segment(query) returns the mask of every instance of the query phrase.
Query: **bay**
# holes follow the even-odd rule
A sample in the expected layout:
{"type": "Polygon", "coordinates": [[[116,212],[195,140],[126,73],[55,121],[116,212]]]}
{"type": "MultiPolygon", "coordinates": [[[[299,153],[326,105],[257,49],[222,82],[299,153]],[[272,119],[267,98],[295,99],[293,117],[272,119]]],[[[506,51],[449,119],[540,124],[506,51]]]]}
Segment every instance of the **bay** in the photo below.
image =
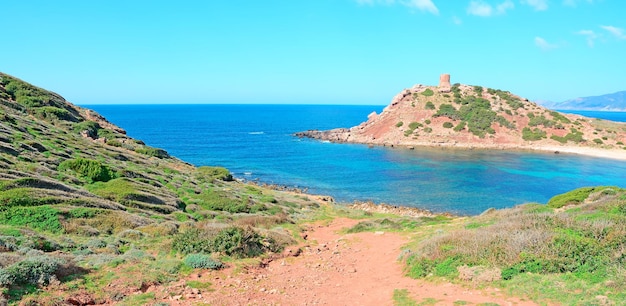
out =
{"type": "MultiPolygon", "coordinates": [[[[145,141],[148,145],[165,149],[171,154],[196,166],[217,165],[226,167],[238,178],[307,189],[311,193],[329,195],[341,202],[368,201],[423,208],[438,212],[446,211],[466,215],[478,214],[490,207],[501,208],[529,202],[545,203],[551,196],[584,186],[607,185],[626,187],[626,162],[577,155],[483,150],[468,150],[421,148],[410,150],[352,144],[336,144],[294,137],[292,133],[310,129],[325,129],[354,126],[367,119],[367,115],[374,111],[380,113],[384,106],[292,105],[87,105],[127,131],[130,136],[145,141]]],[[[626,121],[626,114],[611,114],[611,120],[626,121]]]]}

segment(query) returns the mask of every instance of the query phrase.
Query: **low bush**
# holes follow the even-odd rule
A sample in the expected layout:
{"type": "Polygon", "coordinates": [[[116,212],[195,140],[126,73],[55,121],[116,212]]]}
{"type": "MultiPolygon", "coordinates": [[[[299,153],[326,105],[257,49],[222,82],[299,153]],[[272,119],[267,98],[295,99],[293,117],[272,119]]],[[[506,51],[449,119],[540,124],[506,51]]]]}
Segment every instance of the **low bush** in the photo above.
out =
{"type": "Polygon", "coordinates": [[[15,226],[27,226],[31,228],[56,233],[63,232],[63,227],[59,220],[59,216],[60,212],[55,208],[47,205],[42,206],[26,207],[9,207],[0,211],[0,223],[15,226]]]}
{"type": "Polygon", "coordinates": [[[398,121],[400,122],[397,122],[395,126],[399,128],[399,127],[403,126],[404,123],[402,121],[398,121]]]}
{"type": "Polygon", "coordinates": [[[64,171],[71,170],[77,173],[81,177],[87,179],[89,183],[94,182],[106,182],[117,177],[117,174],[113,171],[107,166],[98,161],[88,159],[78,158],[63,161],[58,167],[58,171],[64,171]]]}
{"type": "Polygon", "coordinates": [[[159,158],[170,158],[169,154],[165,150],[157,148],[150,147],[148,146],[143,146],[145,147],[140,147],[135,149],[135,152],[142,154],[159,158]]]}
{"type": "Polygon", "coordinates": [[[223,268],[223,263],[212,258],[208,255],[195,253],[187,255],[184,259],[184,264],[192,268],[196,269],[200,268],[201,269],[208,269],[217,270],[223,268]]]}
{"type": "Polygon", "coordinates": [[[444,128],[452,128],[454,126],[453,123],[449,122],[444,122],[443,125],[444,128]]]}
{"type": "Polygon", "coordinates": [[[249,228],[229,227],[219,230],[204,230],[196,228],[192,228],[175,236],[172,243],[173,249],[184,254],[190,254],[194,253],[209,254],[215,252],[219,252],[229,256],[240,258],[245,257],[255,257],[273,249],[271,239],[265,238],[249,228]]]}
{"type": "Polygon", "coordinates": [[[432,90],[429,88],[428,88],[421,93],[421,94],[428,97],[429,96],[433,96],[434,94],[433,90],[432,90]]]}
{"type": "Polygon", "coordinates": [[[8,287],[14,285],[28,284],[35,285],[47,285],[52,280],[56,278],[55,273],[60,269],[64,262],[64,261],[58,258],[44,255],[28,258],[16,263],[4,268],[0,268],[0,285],[8,287]]]}
{"type": "Polygon", "coordinates": [[[536,128],[532,130],[530,128],[526,127],[522,129],[522,136],[523,140],[531,141],[535,141],[540,140],[546,138],[547,133],[545,131],[541,130],[538,128],[536,128]]]}
{"type": "Polygon", "coordinates": [[[233,177],[229,170],[225,168],[221,167],[216,167],[202,166],[195,169],[195,176],[199,179],[207,182],[211,182],[216,179],[227,181],[232,181],[233,177]]]}
{"type": "Polygon", "coordinates": [[[425,109],[430,110],[435,110],[436,108],[434,104],[432,102],[428,101],[425,106],[425,109]]]}
{"type": "Polygon", "coordinates": [[[550,199],[547,203],[548,206],[554,208],[560,208],[567,205],[574,205],[582,203],[589,197],[589,195],[595,192],[608,190],[608,192],[614,192],[622,189],[618,187],[614,186],[598,186],[594,187],[584,187],[580,188],[561,194],[555,196],[550,199]]]}

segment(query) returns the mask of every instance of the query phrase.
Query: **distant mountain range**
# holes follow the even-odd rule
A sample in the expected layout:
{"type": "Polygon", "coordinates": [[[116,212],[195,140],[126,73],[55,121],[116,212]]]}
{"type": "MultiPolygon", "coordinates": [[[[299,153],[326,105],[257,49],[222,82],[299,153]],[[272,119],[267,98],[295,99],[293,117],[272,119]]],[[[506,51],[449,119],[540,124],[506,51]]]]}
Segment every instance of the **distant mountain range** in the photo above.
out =
{"type": "Polygon", "coordinates": [[[597,96],[583,97],[573,99],[561,102],[556,102],[544,101],[538,102],[548,108],[560,110],[579,110],[602,111],[626,111],[626,91],[621,91],[615,93],[597,96]]]}

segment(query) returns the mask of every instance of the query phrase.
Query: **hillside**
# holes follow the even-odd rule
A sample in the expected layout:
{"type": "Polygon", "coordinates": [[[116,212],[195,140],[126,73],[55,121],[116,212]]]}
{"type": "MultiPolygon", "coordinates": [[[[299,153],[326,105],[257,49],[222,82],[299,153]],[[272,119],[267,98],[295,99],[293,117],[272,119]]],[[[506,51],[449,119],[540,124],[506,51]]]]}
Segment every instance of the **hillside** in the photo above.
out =
{"type": "Polygon", "coordinates": [[[128,299],[128,295],[146,286],[164,283],[180,278],[184,259],[193,260],[192,265],[218,267],[222,265],[217,258],[204,255],[219,252],[235,258],[256,256],[276,252],[295,241],[292,234],[280,228],[272,229],[276,224],[291,224],[319,204],[316,200],[293,192],[282,192],[234,181],[227,169],[216,167],[195,167],[171,156],[164,150],[151,147],[126,135],[124,131],[93,111],[75,106],[57,94],[37,87],[11,76],[0,73],[0,288],[5,288],[3,297],[16,303],[25,295],[38,292],[40,287],[53,285],[64,290],[55,297],[72,304],[78,296],[87,296],[90,300],[108,303],[128,299]],[[115,276],[99,273],[100,268],[113,266],[132,271],[115,276]],[[98,285],[90,290],[84,286],[89,278],[94,282],[106,276],[108,287],[106,291],[98,285]],[[132,270],[139,264],[141,270],[132,270]]]}
{"type": "Polygon", "coordinates": [[[390,146],[428,146],[507,149],[524,149],[580,153],[619,158],[625,158],[626,124],[606,121],[552,111],[506,91],[467,85],[455,84],[451,86],[432,86],[416,85],[397,94],[381,114],[372,113],[368,116],[368,120],[353,128],[342,128],[329,131],[308,131],[295,134],[301,137],[309,137],[338,142],[348,142],[390,146]]]}
{"type": "Polygon", "coordinates": [[[577,110],[600,111],[626,111],[626,90],[614,93],[596,96],[582,97],[572,99],[560,102],[548,102],[544,103],[545,106],[553,109],[566,110],[577,110]]]}

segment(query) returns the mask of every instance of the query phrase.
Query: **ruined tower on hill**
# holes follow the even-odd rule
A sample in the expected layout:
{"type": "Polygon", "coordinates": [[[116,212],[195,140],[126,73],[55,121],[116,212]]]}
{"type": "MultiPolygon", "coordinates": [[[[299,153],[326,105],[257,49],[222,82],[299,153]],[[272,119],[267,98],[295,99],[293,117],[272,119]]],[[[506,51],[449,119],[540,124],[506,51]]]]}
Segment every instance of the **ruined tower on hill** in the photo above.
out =
{"type": "Polygon", "coordinates": [[[438,88],[440,92],[450,92],[451,90],[450,75],[448,74],[441,74],[438,88]]]}

